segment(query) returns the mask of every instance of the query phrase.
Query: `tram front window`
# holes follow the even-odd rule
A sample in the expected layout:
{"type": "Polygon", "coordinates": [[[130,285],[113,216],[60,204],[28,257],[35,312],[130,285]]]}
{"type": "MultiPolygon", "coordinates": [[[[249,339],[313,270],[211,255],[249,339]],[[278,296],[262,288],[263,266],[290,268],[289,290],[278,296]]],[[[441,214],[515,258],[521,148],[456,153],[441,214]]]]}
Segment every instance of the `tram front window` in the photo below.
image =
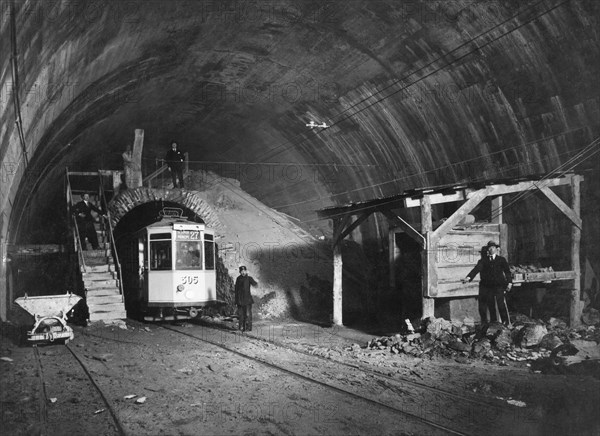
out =
{"type": "Polygon", "coordinates": [[[177,255],[176,262],[176,269],[180,270],[201,269],[201,247],[200,242],[190,241],[178,241],[176,244],[177,255]]]}
{"type": "Polygon", "coordinates": [[[171,270],[171,241],[151,241],[150,246],[151,250],[150,257],[150,270],[171,270]]]}

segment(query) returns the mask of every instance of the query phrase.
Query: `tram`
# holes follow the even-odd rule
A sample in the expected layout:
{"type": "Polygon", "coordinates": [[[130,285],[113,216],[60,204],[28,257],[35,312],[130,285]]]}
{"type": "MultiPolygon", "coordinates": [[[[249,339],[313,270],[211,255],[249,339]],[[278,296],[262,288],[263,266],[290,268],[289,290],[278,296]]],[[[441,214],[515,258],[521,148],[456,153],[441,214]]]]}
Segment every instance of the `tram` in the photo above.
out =
{"type": "Polygon", "coordinates": [[[193,222],[182,216],[182,209],[166,208],[161,213],[161,220],[149,225],[130,235],[125,243],[121,245],[120,254],[122,264],[126,307],[130,315],[141,316],[147,321],[189,319],[197,316],[204,307],[217,304],[214,232],[204,224],[193,222]]]}

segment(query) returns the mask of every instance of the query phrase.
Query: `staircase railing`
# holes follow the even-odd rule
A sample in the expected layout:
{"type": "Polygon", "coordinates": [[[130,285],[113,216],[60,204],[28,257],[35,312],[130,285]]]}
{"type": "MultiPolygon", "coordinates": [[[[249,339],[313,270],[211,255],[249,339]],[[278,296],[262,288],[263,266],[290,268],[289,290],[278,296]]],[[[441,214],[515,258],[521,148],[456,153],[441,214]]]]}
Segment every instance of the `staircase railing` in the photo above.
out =
{"type": "MultiPolygon", "coordinates": [[[[150,174],[143,178],[142,185],[152,189],[152,184],[154,180],[160,176],[166,171],[167,171],[168,167],[163,159],[158,159],[155,161],[163,165],[150,174]]],[[[184,153],[185,158],[183,171],[184,177],[188,173],[189,169],[189,157],[188,152],[184,153]]]]}
{"type": "Polygon", "coordinates": [[[110,213],[108,209],[108,202],[106,198],[104,187],[103,177],[101,173],[98,173],[99,179],[99,191],[101,202],[102,209],[105,211],[106,217],[103,223],[105,234],[108,233],[111,247],[111,252],[112,250],[115,265],[115,269],[117,273],[117,278],[119,289],[121,296],[123,296],[122,273],[116,245],[114,237],[110,213]],[[108,223],[108,229],[106,229],[106,223],[108,223]]]}
{"type": "Polygon", "coordinates": [[[72,219],[73,224],[72,229],[72,234],[74,245],[74,249],[78,256],[79,264],[82,272],[86,272],[86,268],[85,259],[83,255],[83,252],[80,235],[76,218],[72,215],[73,199],[72,190],[69,177],[69,172],[67,167],[66,172],[66,192],[67,214],[67,222],[70,222],[72,219]]]}

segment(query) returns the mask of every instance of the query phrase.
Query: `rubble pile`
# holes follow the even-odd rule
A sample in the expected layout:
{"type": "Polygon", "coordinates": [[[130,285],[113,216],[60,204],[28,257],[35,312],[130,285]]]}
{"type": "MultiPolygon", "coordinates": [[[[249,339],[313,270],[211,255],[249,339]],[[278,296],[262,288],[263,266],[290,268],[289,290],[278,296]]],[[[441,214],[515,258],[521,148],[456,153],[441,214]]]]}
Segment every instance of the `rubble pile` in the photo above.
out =
{"type": "Polygon", "coordinates": [[[527,273],[548,272],[554,272],[552,266],[547,267],[543,267],[540,265],[511,265],[510,270],[512,274],[523,274],[527,273]]]}
{"type": "Polygon", "coordinates": [[[563,319],[551,318],[545,322],[531,319],[523,315],[517,315],[512,327],[507,327],[499,322],[477,327],[472,319],[466,318],[462,321],[449,321],[442,318],[427,318],[415,332],[373,338],[367,344],[367,350],[388,350],[392,354],[404,354],[417,357],[434,356],[453,358],[464,363],[468,359],[479,358],[505,366],[510,362],[528,362],[545,360],[554,365],[569,365],[583,361],[595,361],[600,367],[600,326],[587,326],[571,330],[563,319]]]}

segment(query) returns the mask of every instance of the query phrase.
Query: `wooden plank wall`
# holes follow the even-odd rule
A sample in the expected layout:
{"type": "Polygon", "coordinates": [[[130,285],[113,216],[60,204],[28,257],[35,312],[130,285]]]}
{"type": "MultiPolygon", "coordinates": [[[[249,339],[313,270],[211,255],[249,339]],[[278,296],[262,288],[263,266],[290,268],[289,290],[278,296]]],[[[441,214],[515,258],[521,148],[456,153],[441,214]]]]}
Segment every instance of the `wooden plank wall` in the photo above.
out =
{"type": "MultiPolygon", "coordinates": [[[[498,224],[487,224],[465,228],[464,230],[454,229],[448,232],[440,241],[437,247],[432,247],[436,252],[434,268],[436,269],[438,282],[436,286],[431,287],[437,291],[431,297],[441,298],[474,296],[478,296],[479,274],[472,283],[462,284],[461,279],[465,277],[477,263],[481,256],[481,250],[491,239],[503,245],[506,237],[506,225],[498,224]]],[[[504,251],[500,254],[505,256],[504,251]]]]}

